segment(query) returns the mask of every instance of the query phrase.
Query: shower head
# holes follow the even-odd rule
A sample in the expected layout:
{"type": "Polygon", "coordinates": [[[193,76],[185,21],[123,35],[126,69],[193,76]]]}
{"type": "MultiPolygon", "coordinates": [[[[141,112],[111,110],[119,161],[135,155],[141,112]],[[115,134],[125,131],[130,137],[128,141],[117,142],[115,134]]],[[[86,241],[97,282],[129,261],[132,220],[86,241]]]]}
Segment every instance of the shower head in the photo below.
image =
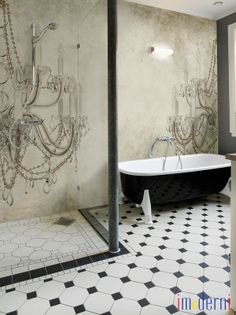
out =
{"type": "MultiPolygon", "coordinates": [[[[33,36],[33,44],[38,44],[36,43],[40,41],[40,40],[48,30],[56,30],[58,27],[57,23],[51,22],[53,23],[49,23],[46,27],[43,28],[39,34],[40,35],[33,36]]],[[[35,26],[33,23],[33,28],[35,28],[35,26]]]]}

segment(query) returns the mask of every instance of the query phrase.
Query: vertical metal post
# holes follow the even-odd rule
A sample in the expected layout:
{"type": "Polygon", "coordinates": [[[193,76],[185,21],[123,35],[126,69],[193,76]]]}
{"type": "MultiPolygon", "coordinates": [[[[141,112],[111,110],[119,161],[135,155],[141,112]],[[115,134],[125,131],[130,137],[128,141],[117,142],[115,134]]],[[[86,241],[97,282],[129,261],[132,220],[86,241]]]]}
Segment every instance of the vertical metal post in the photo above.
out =
{"type": "Polygon", "coordinates": [[[109,198],[109,250],[111,253],[115,253],[119,252],[119,237],[118,233],[119,215],[118,190],[118,141],[117,118],[117,71],[116,73],[117,59],[117,0],[107,0],[108,42],[108,162],[109,198]]]}

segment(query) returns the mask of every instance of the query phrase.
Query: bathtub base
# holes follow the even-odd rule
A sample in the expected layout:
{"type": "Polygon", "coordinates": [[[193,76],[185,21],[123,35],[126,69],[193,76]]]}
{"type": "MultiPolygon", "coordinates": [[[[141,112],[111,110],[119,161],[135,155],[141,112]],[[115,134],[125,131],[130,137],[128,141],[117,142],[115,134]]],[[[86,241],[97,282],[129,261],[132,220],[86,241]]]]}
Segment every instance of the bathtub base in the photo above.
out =
{"type": "MultiPolygon", "coordinates": [[[[141,204],[145,205],[145,201],[148,205],[147,197],[144,198],[145,189],[149,191],[149,199],[151,203],[159,205],[168,203],[179,202],[187,200],[192,200],[204,197],[210,194],[220,192],[226,185],[230,177],[230,167],[211,170],[207,170],[188,173],[183,173],[159,176],[134,176],[121,173],[121,180],[122,190],[126,198],[136,204],[141,204]]],[[[148,206],[144,206],[145,209],[148,209],[148,206]]],[[[145,212],[149,213],[149,209],[145,212]]]]}

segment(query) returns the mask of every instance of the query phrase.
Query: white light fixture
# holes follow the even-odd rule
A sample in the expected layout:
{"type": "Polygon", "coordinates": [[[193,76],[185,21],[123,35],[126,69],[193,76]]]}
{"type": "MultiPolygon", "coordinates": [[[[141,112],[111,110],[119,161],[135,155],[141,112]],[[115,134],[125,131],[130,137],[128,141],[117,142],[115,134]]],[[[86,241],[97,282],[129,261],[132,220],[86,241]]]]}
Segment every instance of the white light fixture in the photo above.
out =
{"type": "Polygon", "coordinates": [[[151,53],[157,57],[157,58],[162,59],[168,58],[170,56],[174,54],[174,50],[170,48],[161,46],[152,46],[151,49],[151,53]]]}

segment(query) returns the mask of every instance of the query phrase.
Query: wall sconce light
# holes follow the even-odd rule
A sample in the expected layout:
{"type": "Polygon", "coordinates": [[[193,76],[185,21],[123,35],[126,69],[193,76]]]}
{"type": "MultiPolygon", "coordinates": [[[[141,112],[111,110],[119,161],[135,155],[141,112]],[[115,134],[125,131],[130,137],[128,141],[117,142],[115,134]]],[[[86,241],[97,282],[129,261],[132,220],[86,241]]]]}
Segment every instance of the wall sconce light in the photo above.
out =
{"type": "Polygon", "coordinates": [[[161,46],[152,46],[151,49],[151,53],[155,56],[160,59],[164,59],[169,57],[170,56],[174,54],[174,50],[170,48],[161,46]]]}

